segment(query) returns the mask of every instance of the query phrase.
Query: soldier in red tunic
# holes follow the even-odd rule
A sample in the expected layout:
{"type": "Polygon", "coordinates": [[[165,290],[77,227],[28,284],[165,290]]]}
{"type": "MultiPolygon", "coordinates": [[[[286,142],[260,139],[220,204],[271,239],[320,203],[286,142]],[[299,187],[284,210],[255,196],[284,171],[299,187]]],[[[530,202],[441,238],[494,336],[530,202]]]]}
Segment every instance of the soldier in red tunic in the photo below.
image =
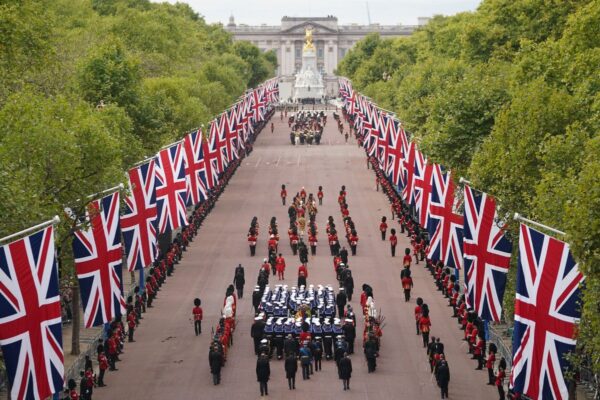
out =
{"type": "Polygon", "coordinates": [[[423,347],[426,348],[429,343],[429,335],[431,324],[431,322],[428,314],[429,314],[427,309],[423,309],[425,310],[422,310],[422,315],[419,321],[419,324],[421,333],[423,340],[423,347]]]}
{"type": "Polygon", "coordinates": [[[324,195],[322,188],[322,186],[319,186],[317,196],[319,201],[319,205],[322,205],[322,202],[324,195]]]}
{"type": "Polygon", "coordinates": [[[253,231],[249,232],[247,236],[247,240],[249,245],[250,250],[250,254],[251,256],[255,256],[256,246],[257,240],[257,236],[253,231]]]}
{"type": "Polygon", "coordinates": [[[195,298],[194,301],[194,306],[192,310],[192,312],[194,323],[194,327],[196,336],[200,335],[201,333],[201,322],[203,318],[203,310],[201,306],[201,301],[199,298],[195,298]]]}
{"type": "Polygon", "coordinates": [[[385,241],[386,233],[388,226],[386,220],[387,222],[387,218],[384,216],[383,215],[379,228],[381,235],[382,241],[385,241]]]}
{"type": "Polygon", "coordinates": [[[134,310],[132,306],[128,306],[130,307],[127,317],[128,329],[128,342],[135,342],[133,335],[134,335],[134,331],[136,326],[136,316],[134,310]]]}
{"type": "Polygon", "coordinates": [[[405,302],[411,301],[410,300],[410,293],[413,286],[413,281],[410,275],[405,275],[401,280],[404,292],[405,298],[405,302]]]}
{"type": "Polygon", "coordinates": [[[391,249],[391,253],[392,257],[395,257],[395,253],[398,240],[397,241],[396,231],[393,227],[390,232],[391,232],[391,234],[389,238],[391,249]]]}
{"type": "Polygon", "coordinates": [[[281,253],[279,253],[278,256],[275,261],[275,266],[279,280],[284,280],[284,273],[286,265],[285,260],[281,253]]]}
{"type": "Polygon", "coordinates": [[[280,196],[282,200],[282,204],[284,207],[286,203],[286,199],[287,195],[286,187],[283,183],[283,185],[281,185],[281,189],[280,196]]]}
{"type": "Polygon", "coordinates": [[[353,230],[350,235],[349,238],[351,250],[352,255],[355,256],[356,254],[357,248],[357,244],[359,239],[356,231],[354,230],[353,230]]]}
{"type": "Polygon", "coordinates": [[[102,351],[98,353],[99,373],[97,383],[99,387],[103,387],[107,385],[104,384],[104,377],[105,373],[109,366],[108,361],[103,351],[102,351]]]}

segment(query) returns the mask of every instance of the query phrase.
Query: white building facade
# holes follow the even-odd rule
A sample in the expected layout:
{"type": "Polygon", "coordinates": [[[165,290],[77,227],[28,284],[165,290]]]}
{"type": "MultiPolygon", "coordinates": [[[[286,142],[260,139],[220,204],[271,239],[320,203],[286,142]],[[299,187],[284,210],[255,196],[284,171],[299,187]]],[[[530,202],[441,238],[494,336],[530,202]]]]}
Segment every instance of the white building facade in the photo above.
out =
{"type": "Polygon", "coordinates": [[[302,65],[302,51],[306,28],[312,28],[317,56],[317,67],[324,76],[332,76],[339,62],[356,43],[370,33],[377,32],[383,38],[391,38],[411,35],[418,26],[410,26],[400,25],[386,26],[377,24],[365,25],[352,24],[348,25],[339,25],[335,16],[309,18],[299,17],[282,17],[281,26],[270,26],[266,25],[252,26],[241,24],[236,24],[232,16],[225,29],[233,35],[234,40],[243,40],[251,42],[264,51],[274,50],[277,54],[278,64],[278,76],[290,76],[298,72],[302,65]]]}

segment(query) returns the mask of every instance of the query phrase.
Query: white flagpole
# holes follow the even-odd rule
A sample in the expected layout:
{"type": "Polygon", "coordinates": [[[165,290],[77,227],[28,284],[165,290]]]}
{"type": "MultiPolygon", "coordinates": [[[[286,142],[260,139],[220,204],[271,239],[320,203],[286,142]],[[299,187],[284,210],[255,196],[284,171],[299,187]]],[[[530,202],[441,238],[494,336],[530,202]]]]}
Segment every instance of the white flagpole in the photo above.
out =
{"type": "Polygon", "coordinates": [[[183,142],[183,139],[181,139],[177,141],[170,144],[166,145],[160,148],[162,149],[159,150],[163,150],[169,148],[182,142],[183,142]]]}
{"type": "Polygon", "coordinates": [[[60,219],[58,215],[55,215],[52,219],[41,223],[32,227],[23,230],[5,237],[0,239],[0,242],[4,242],[14,238],[25,234],[36,230],[40,230],[44,228],[49,225],[54,225],[59,223],[60,219]]]}
{"type": "Polygon", "coordinates": [[[124,189],[124,185],[125,184],[121,183],[120,184],[116,186],[87,196],[87,198],[94,198],[102,195],[107,193],[114,192],[118,190],[122,190],[124,189]]]}
{"type": "Polygon", "coordinates": [[[528,219],[522,216],[518,213],[514,213],[514,219],[519,221],[526,222],[533,225],[543,228],[557,234],[562,235],[566,235],[566,233],[538,222],[528,219]]]}

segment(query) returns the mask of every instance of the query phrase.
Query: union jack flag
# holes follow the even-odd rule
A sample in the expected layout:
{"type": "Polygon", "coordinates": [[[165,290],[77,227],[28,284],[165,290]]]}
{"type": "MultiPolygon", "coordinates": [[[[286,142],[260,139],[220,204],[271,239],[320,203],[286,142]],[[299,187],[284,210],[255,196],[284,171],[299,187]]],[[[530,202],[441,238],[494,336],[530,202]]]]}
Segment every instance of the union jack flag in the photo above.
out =
{"type": "Polygon", "coordinates": [[[410,142],[408,149],[408,157],[404,159],[403,166],[404,184],[402,194],[404,201],[410,204],[415,204],[414,197],[415,199],[415,179],[419,174],[425,163],[425,159],[422,153],[417,149],[417,145],[413,142],[410,142]]]}
{"type": "Polygon", "coordinates": [[[414,200],[415,206],[419,219],[419,224],[423,227],[427,227],[429,218],[429,207],[432,195],[433,175],[434,171],[440,166],[436,164],[432,165],[425,160],[417,156],[417,159],[413,181],[414,191],[414,200]]]}
{"type": "Polygon", "coordinates": [[[498,226],[498,218],[495,199],[485,193],[477,192],[465,184],[464,191],[464,227],[463,254],[465,270],[466,296],[468,305],[474,308],[483,320],[500,322],[503,298],[506,284],[506,276],[510,263],[512,244],[505,235],[504,226],[498,226]]]}
{"type": "Polygon", "coordinates": [[[186,204],[187,206],[187,188],[185,171],[186,167],[183,147],[181,142],[180,142],[160,151],[156,157],[156,195],[158,214],[157,218],[159,233],[163,233],[178,229],[179,227],[187,225],[186,204]]]}
{"type": "Polygon", "coordinates": [[[57,263],[55,263],[53,226],[50,226],[27,237],[0,247],[0,341],[9,380],[12,386],[11,397],[15,399],[43,399],[61,391],[63,383],[64,363],[62,343],[61,313],[57,263]]]}
{"type": "Polygon", "coordinates": [[[186,165],[185,172],[187,183],[187,195],[190,203],[196,205],[207,198],[207,169],[205,163],[203,151],[203,144],[204,140],[202,135],[202,131],[196,130],[185,136],[183,143],[186,165]]]}
{"type": "Polygon", "coordinates": [[[222,115],[211,121],[209,136],[209,143],[211,152],[215,154],[217,162],[217,172],[220,173],[226,170],[228,164],[226,144],[225,129],[226,119],[222,115]]]}
{"type": "Polygon", "coordinates": [[[239,158],[238,152],[239,146],[239,141],[237,121],[237,117],[236,108],[232,107],[224,112],[221,117],[221,123],[223,124],[223,128],[225,139],[225,146],[228,162],[232,162],[239,158]]]}
{"type": "Polygon", "coordinates": [[[127,259],[128,270],[142,269],[149,265],[156,259],[157,247],[156,221],[157,217],[155,167],[155,160],[150,160],[149,162],[129,170],[129,179],[130,195],[125,200],[125,212],[121,218],[121,223],[127,259]]]}
{"type": "Polygon", "coordinates": [[[92,202],[88,205],[86,216],[90,225],[87,230],[76,230],[73,240],[73,250],[75,261],[75,266],[78,277],[84,312],[85,327],[89,328],[109,322],[123,314],[126,306],[122,293],[122,259],[121,236],[119,221],[119,191],[92,202]]]}
{"type": "Polygon", "coordinates": [[[386,128],[388,131],[387,162],[386,161],[387,168],[386,173],[391,178],[393,183],[398,186],[403,186],[402,178],[402,168],[403,160],[408,150],[408,141],[406,135],[402,126],[398,120],[394,118],[388,118],[388,122],[386,128]]]}
{"type": "Polygon", "coordinates": [[[264,99],[263,92],[260,88],[257,88],[252,91],[252,113],[253,111],[252,117],[255,123],[262,122],[265,118],[265,111],[266,113],[265,103],[264,99]]]}
{"type": "Polygon", "coordinates": [[[451,172],[442,173],[440,165],[435,165],[433,177],[432,196],[430,201],[428,231],[431,238],[427,255],[428,258],[434,261],[441,260],[446,266],[461,269],[463,260],[462,249],[463,223],[463,216],[455,213],[455,185],[451,177],[451,172]]]}
{"type": "Polygon", "coordinates": [[[513,361],[510,378],[510,386],[519,392],[533,399],[568,399],[568,388],[563,375],[569,366],[564,356],[575,349],[576,325],[580,317],[580,285],[584,280],[584,276],[580,273],[567,244],[521,224],[520,228],[519,247],[513,339],[513,361]]]}

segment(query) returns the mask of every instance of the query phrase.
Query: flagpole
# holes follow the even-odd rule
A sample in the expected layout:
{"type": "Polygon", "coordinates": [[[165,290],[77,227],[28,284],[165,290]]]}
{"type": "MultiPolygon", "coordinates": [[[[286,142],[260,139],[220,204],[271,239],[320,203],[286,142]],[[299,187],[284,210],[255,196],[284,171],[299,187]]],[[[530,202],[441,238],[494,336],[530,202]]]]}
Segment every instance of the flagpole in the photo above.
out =
{"type": "Polygon", "coordinates": [[[159,149],[162,150],[169,148],[182,142],[183,142],[183,139],[181,139],[177,141],[170,144],[164,146],[159,149]]]}
{"type": "Polygon", "coordinates": [[[27,233],[37,230],[40,230],[44,228],[49,225],[54,225],[59,223],[60,219],[58,215],[56,215],[51,219],[49,220],[36,225],[13,234],[7,236],[2,238],[0,238],[0,242],[4,242],[27,233]]]}
{"type": "Polygon", "coordinates": [[[131,168],[134,168],[144,164],[154,159],[156,157],[154,156],[150,157],[148,157],[134,164],[131,168]]]}
{"type": "Polygon", "coordinates": [[[566,235],[566,233],[538,222],[528,219],[524,217],[518,213],[514,213],[514,220],[516,220],[529,223],[530,224],[540,227],[560,235],[566,235]]]}
{"type": "Polygon", "coordinates": [[[124,185],[125,184],[121,183],[120,184],[116,186],[87,196],[88,199],[97,197],[107,193],[115,192],[118,190],[122,190],[124,189],[124,185]]]}

